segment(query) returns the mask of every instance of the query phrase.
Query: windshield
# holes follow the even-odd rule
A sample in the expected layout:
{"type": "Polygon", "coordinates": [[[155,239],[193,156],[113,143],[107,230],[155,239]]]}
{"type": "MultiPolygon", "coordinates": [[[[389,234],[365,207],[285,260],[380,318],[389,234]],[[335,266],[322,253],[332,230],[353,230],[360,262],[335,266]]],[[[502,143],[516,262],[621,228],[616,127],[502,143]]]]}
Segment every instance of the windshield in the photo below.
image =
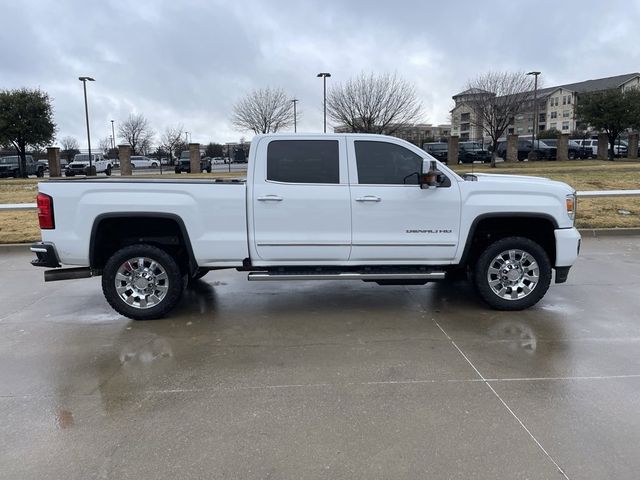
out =
{"type": "MultiPolygon", "coordinates": [[[[76,154],[73,161],[76,162],[89,162],[89,155],[87,154],[76,154]]],[[[94,162],[96,159],[96,158],[95,154],[91,154],[91,156],[94,162]]]]}
{"type": "Polygon", "coordinates": [[[479,143],[473,142],[462,142],[461,145],[465,150],[482,150],[483,148],[479,143]]]}
{"type": "Polygon", "coordinates": [[[18,162],[19,157],[17,156],[6,156],[8,157],[4,157],[0,158],[0,164],[17,164],[18,162]]]}

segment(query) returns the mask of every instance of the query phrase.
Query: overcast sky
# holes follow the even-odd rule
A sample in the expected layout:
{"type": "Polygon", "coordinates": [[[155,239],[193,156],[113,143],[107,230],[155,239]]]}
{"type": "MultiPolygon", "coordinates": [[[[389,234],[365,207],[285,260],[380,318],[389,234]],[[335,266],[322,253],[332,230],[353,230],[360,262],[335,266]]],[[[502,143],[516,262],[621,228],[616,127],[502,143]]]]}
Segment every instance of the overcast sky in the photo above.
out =
{"type": "Polygon", "coordinates": [[[59,139],[70,134],[87,146],[80,75],[93,76],[97,81],[88,85],[92,142],[110,135],[110,119],[117,123],[133,112],[145,114],[158,134],[171,125],[181,124],[192,133],[192,142],[236,141],[242,136],[250,138],[252,133],[235,131],[228,120],[234,103],[252,89],[266,86],[279,87],[299,99],[299,131],[322,131],[322,80],[315,76],[320,71],[332,72],[328,87],[361,72],[394,72],[414,83],[423,105],[423,120],[427,123],[447,123],[453,95],[463,89],[469,78],[488,70],[541,70],[545,86],[640,71],[640,1],[541,1],[524,3],[512,1],[459,1],[431,2],[423,0],[380,2],[369,0],[307,2],[299,0],[242,1],[194,0],[0,0],[3,23],[0,29],[0,88],[39,87],[52,96],[59,139]]]}

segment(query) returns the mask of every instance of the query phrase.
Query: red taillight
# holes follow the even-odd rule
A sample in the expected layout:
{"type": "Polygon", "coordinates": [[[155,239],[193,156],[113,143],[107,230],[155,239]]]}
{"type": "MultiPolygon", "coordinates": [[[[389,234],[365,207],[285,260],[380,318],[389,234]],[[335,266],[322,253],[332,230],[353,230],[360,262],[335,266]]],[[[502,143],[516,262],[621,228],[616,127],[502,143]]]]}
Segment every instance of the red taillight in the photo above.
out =
{"type": "Polygon", "coordinates": [[[53,209],[53,199],[49,196],[45,194],[39,193],[36,200],[38,213],[39,225],[41,229],[54,229],[55,227],[53,209]]]}

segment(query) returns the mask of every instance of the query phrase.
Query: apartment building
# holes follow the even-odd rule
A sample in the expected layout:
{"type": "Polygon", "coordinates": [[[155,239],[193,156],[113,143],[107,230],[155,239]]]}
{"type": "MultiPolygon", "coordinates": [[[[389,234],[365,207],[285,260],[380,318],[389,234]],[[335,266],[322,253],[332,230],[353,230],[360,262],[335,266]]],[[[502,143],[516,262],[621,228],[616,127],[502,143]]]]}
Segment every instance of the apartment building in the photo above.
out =
{"type": "MultiPolygon", "coordinates": [[[[383,133],[403,139],[421,147],[425,142],[436,141],[447,138],[451,135],[451,124],[445,124],[433,125],[431,124],[405,124],[401,125],[394,125],[389,130],[393,133],[383,132],[383,133]]],[[[345,125],[334,127],[334,133],[350,133],[352,130],[345,125]]]]}
{"type": "MultiPolygon", "coordinates": [[[[577,125],[576,108],[582,95],[599,91],[617,89],[640,88],[640,73],[636,72],[627,74],[590,80],[569,84],[543,88],[537,91],[537,119],[538,132],[548,129],[555,129],[563,133],[570,133],[576,130],[577,125]]],[[[480,94],[493,95],[489,92],[484,92],[474,89],[464,91],[453,96],[455,107],[451,110],[452,120],[451,128],[452,134],[459,136],[461,140],[480,140],[483,136],[482,130],[477,124],[475,113],[470,97],[480,94]]],[[[521,135],[532,135],[534,127],[534,93],[532,90],[522,112],[511,119],[506,133],[513,133],[521,135]]]]}

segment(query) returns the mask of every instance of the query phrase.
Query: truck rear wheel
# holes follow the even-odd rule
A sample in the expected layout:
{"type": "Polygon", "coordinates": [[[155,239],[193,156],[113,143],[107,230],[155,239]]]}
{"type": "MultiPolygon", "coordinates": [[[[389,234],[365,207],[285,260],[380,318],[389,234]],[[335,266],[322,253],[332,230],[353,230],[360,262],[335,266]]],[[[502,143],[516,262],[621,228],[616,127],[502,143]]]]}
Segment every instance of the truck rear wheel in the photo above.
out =
{"type": "Polygon", "coordinates": [[[107,262],[103,270],[102,281],[102,287],[105,297],[109,303],[118,313],[135,320],[147,320],[160,318],[169,312],[176,304],[182,295],[184,282],[182,274],[178,265],[173,257],[163,250],[154,246],[145,244],[138,244],[125,247],[114,253],[107,262]]]}
{"type": "Polygon", "coordinates": [[[500,310],[520,310],[528,308],[535,304],[544,296],[550,285],[552,276],[551,265],[547,254],[541,246],[528,238],[520,237],[507,237],[490,244],[482,253],[476,263],[473,275],[473,281],[480,296],[492,308],[500,310]]]}

